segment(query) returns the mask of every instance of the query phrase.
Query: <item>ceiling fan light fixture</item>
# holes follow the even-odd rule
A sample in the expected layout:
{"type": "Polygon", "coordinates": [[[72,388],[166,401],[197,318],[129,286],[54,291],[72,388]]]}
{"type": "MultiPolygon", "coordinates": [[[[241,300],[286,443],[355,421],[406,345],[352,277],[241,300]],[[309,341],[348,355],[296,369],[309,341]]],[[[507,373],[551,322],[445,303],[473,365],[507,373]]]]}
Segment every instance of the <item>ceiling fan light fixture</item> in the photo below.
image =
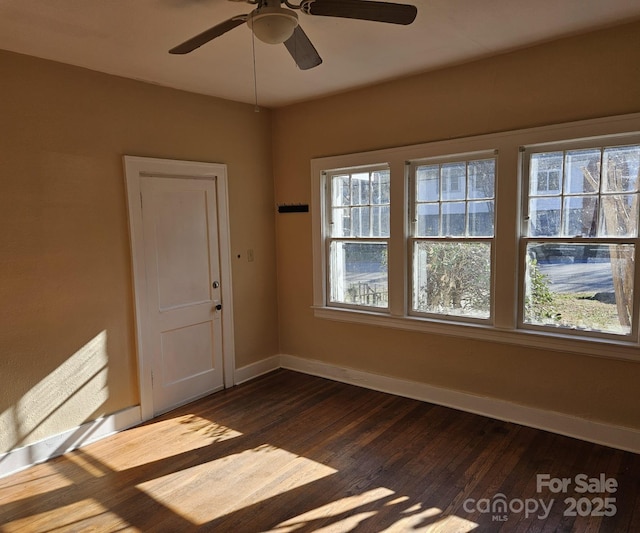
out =
{"type": "Polygon", "coordinates": [[[278,44],[283,43],[290,38],[298,25],[298,18],[296,13],[291,10],[274,6],[267,6],[258,9],[251,13],[247,21],[247,23],[257,38],[262,41],[268,44],[278,44]]]}

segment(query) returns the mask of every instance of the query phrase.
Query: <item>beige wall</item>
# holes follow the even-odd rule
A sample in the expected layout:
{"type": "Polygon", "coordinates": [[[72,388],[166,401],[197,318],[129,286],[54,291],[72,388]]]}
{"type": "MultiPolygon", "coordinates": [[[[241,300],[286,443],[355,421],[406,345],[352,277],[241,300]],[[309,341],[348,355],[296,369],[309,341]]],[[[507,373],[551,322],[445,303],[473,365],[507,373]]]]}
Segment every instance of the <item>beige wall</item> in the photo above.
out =
{"type": "MultiPolygon", "coordinates": [[[[418,143],[640,111],[640,23],[635,23],[515,52],[274,111],[274,171],[277,203],[311,202],[309,167],[311,158],[418,143]]],[[[276,219],[281,352],[386,375],[425,382],[429,384],[640,429],[640,410],[637,403],[640,364],[493,343],[327,321],[312,317],[311,215],[279,215],[276,219]]]]}
{"type": "Polygon", "coordinates": [[[135,349],[130,255],[122,158],[123,154],[218,162],[228,164],[237,367],[278,352],[276,293],[274,212],[269,111],[255,113],[252,106],[191,94],[0,51],[0,179],[2,185],[0,199],[0,452],[64,431],[83,422],[139,403],[135,349]],[[246,262],[246,249],[254,248],[255,262],[246,262]]]}

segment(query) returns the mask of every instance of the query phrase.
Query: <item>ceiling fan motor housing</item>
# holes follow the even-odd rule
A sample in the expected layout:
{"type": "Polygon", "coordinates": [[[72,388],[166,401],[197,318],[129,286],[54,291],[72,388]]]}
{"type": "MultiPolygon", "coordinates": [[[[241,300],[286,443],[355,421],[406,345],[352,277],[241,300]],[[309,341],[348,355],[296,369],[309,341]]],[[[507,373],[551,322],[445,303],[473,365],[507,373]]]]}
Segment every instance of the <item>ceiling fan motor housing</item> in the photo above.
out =
{"type": "Polygon", "coordinates": [[[278,44],[283,43],[289,39],[298,25],[298,15],[292,10],[280,7],[279,2],[277,6],[267,2],[249,14],[247,21],[248,25],[259,40],[269,44],[278,44]]]}

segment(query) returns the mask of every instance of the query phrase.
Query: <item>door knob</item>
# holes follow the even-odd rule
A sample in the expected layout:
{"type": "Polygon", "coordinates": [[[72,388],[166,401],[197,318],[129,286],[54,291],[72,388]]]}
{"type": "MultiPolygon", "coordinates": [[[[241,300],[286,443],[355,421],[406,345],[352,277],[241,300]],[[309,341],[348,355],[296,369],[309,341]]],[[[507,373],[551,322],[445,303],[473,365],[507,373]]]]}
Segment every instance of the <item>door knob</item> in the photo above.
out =
{"type": "Polygon", "coordinates": [[[216,310],[220,311],[222,308],[222,304],[217,304],[215,307],[216,310]]]}

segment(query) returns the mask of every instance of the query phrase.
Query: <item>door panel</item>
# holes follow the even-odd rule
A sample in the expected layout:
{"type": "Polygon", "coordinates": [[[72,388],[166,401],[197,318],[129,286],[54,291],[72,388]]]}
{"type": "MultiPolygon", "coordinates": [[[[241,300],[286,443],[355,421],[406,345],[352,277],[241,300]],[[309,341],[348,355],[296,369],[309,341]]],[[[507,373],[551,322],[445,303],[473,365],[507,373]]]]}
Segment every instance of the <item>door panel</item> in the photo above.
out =
{"type": "Polygon", "coordinates": [[[211,362],[214,356],[211,343],[212,333],[211,322],[205,322],[200,324],[191,325],[161,333],[161,358],[162,364],[161,373],[164,380],[163,385],[171,385],[183,380],[208,372],[211,368],[211,362]]]}
{"type": "Polygon", "coordinates": [[[145,177],[141,179],[142,211],[147,288],[150,358],[151,362],[154,414],[158,414],[219,389],[223,388],[221,313],[215,307],[220,301],[219,283],[214,289],[214,281],[219,280],[219,270],[216,204],[216,185],[214,180],[145,177]]]}
{"type": "Polygon", "coordinates": [[[169,190],[155,191],[156,213],[156,232],[159,306],[162,311],[180,306],[204,302],[211,300],[211,287],[209,254],[207,207],[207,191],[191,190],[169,190]]]}

